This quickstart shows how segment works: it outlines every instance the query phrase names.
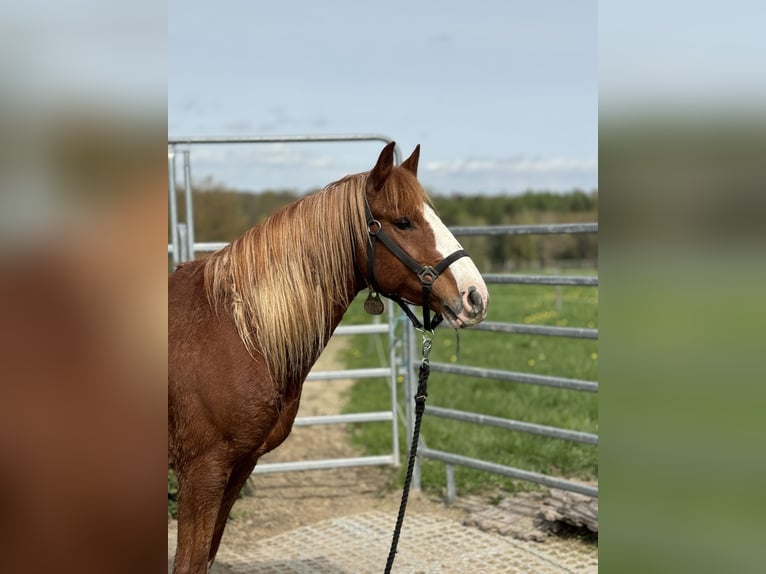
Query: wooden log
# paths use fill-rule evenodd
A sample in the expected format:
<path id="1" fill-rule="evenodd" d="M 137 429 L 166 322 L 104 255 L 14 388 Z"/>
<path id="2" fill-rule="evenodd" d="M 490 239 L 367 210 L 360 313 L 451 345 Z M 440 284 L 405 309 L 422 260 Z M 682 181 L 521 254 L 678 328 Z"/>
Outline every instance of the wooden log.
<path id="1" fill-rule="evenodd" d="M 585 527 L 594 532 L 598 532 L 598 499 L 575 493 L 557 489 L 551 489 L 549 497 L 544 500 L 540 510 L 541 517 L 547 522 L 562 522 L 577 527 Z"/>

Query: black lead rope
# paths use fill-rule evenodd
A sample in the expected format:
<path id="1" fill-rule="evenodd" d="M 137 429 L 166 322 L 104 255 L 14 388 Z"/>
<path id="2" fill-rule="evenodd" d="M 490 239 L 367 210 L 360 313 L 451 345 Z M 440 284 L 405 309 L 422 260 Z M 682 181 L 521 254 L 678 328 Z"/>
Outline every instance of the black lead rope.
<path id="1" fill-rule="evenodd" d="M 420 366 L 418 384 L 415 400 L 415 419 L 407 470 L 398 514 L 391 545 L 384 573 L 390 574 L 397 550 L 398 543 L 405 514 L 419 441 L 420 428 L 427 396 L 427 383 L 430 372 L 429 356 L 432 344 L 433 331 L 423 331 L 423 358 Z"/>

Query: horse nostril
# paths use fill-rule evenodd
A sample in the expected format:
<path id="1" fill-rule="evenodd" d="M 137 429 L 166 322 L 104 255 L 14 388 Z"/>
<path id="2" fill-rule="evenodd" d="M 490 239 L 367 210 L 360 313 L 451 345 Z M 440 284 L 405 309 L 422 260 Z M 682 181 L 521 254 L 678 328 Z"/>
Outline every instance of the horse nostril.
<path id="1" fill-rule="evenodd" d="M 476 289 L 476 287 L 469 287 L 468 300 L 475 309 L 481 309 L 483 305 L 482 297 Z"/>

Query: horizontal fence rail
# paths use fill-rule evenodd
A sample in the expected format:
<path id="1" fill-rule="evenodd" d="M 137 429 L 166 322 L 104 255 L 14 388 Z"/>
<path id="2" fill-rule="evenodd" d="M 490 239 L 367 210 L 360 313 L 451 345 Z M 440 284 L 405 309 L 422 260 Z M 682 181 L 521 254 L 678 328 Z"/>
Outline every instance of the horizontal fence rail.
<path id="1" fill-rule="evenodd" d="M 387 377 L 391 375 L 392 371 L 391 367 L 381 367 L 379 368 L 370 368 L 328 371 L 314 371 L 310 372 L 306 379 L 307 382 L 316 381 L 322 381 L 344 379 L 361 379 Z"/>
<path id="2" fill-rule="evenodd" d="M 449 465 L 457 465 L 466 467 L 536 483 L 552 488 L 556 488 L 578 493 L 595 498 L 598 498 L 598 488 L 588 485 L 520 469 L 433 449 L 424 447 L 419 449 L 419 455 L 425 458 L 441 461 Z"/>
<path id="3" fill-rule="evenodd" d="M 516 284 L 539 285 L 586 286 L 598 286 L 598 278 L 590 276 L 572 276 L 550 275 L 527 275 L 499 274 L 489 273 L 483 275 L 486 283 L 495 284 Z"/>
<path id="4" fill-rule="evenodd" d="M 194 243 L 194 253 L 199 252 L 208 253 L 217 251 L 227 246 L 230 242 L 198 242 Z M 174 248 L 172 244 L 168 244 L 168 253 L 171 254 L 174 252 Z"/>
<path id="5" fill-rule="evenodd" d="M 598 230 L 598 224 L 594 223 L 572 223 L 568 224 L 549 224 L 515 225 L 479 226 L 457 226 L 449 228 L 455 236 L 481 236 L 512 235 L 533 235 L 556 234 L 579 234 L 596 233 Z"/>
<path id="6" fill-rule="evenodd" d="M 365 423 L 370 422 L 388 422 L 393 420 L 393 413 L 390 411 L 381 411 L 377 412 L 372 412 L 356 413 L 336 415 L 320 415 L 299 417 L 295 419 L 294 426 L 307 426 L 331 424 Z"/>
<path id="7" fill-rule="evenodd" d="M 571 327 L 557 327 L 551 326 L 493 322 L 485 321 L 470 328 L 475 331 L 481 331 L 518 334 L 550 336 L 564 337 L 569 338 L 598 339 L 598 329 Z M 445 326 L 442 328 L 449 328 Z"/>
<path id="8" fill-rule="evenodd" d="M 598 382 L 552 376 L 541 375 L 471 366 L 455 365 L 446 363 L 432 362 L 430 368 L 432 372 L 437 372 L 503 381 L 553 387 L 577 391 L 598 392 Z"/>
<path id="9" fill-rule="evenodd" d="M 270 143 L 318 143 L 379 141 L 383 143 L 388 143 L 392 141 L 389 137 L 381 134 L 329 134 L 327 135 L 290 135 L 268 136 L 177 136 L 168 138 L 168 144 L 172 146 L 186 144 L 242 144 L 255 143 L 259 144 Z"/>
<path id="10" fill-rule="evenodd" d="M 514 431 L 519 431 L 537 435 L 594 445 L 598 445 L 598 436 L 594 434 L 557 428 L 549 426 L 492 416 L 426 405 L 426 414 L 448 419 L 498 427 Z"/>
<path id="11" fill-rule="evenodd" d="M 253 475 L 280 472 L 284 472 L 314 470 L 321 470 L 367 466 L 394 465 L 398 465 L 398 462 L 393 455 L 379 455 L 373 456 L 356 457 L 335 459 L 311 460 L 307 460 L 291 462 L 275 462 L 261 465 L 255 467 L 252 473 Z"/>

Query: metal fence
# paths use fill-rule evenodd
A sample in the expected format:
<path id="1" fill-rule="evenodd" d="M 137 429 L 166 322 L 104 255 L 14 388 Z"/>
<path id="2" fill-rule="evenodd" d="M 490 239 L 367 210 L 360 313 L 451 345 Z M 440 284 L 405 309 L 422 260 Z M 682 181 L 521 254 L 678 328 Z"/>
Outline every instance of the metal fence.
<path id="1" fill-rule="evenodd" d="M 420 459 L 430 459 L 445 462 L 447 499 L 452 500 L 456 495 L 454 466 L 462 466 L 578 493 L 593 497 L 598 497 L 598 489 L 590 485 L 430 448 L 422 441 L 419 446 L 414 476 L 414 486 L 420 488 Z M 566 440 L 597 446 L 599 437 L 595 434 L 547 426 L 487 415 L 427 405 L 425 415 L 482 425 L 487 425 L 515 432 L 524 432 L 560 440 Z M 431 373 L 447 373 L 461 376 L 546 386 L 583 392 L 598 392 L 598 382 L 567 378 L 444 363 L 430 362 Z M 451 231 L 457 236 L 494 235 L 527 235 L 597 233 L 599 227 L 594 223 L 500 226 L 452 227 Z M 598 329 L 591 329 L 493 322 L 484 322 L 472 329 L 504 334 L 518 334 L 572 338 L 598 339 Z M 489 284 L 576 286 L 598 287 L 598 277 L 587 276 L 496 274 L 483 274 L 485 281 Z M 409 367 L 407 371 L 407 404 L 411 405 L 417 386 L 417 374 L 420 358 L 416 345 L 417 333 L 412 328 L 408 332 Z M 411 437 L 415 414 L 410 407 L 407 411 L 408 435 Z"/>
<path id="2" fill-rule="evenodd" d="M 376 368 L 330 371 L 312 371 L 307 378 L 306 384 L 319 384 L 323 381 L 342 379 L 386 379 L 390 389 L 390 406 L 388 410 L 371 412 L 304 417 L 296 417 L 295 427 L 317 425 L 380 422 L 390 422 L 392 438 L 390 454 L 334 459 L 304 460 L 290 462 L 259 464 L 254 470 L 254 474 L 278 472 L 378 465 L 400 466 L 399 436 L 396 381 L 397 377 L 397 366 L 404 362 L 397 354 L 402 346 L 398 342 L 401 338 L 397 333 L 393 305 L 388 305 L 387 323 L 375 323 L 353 326 L 339 326 L 333 336 L 352 336 L 388 334 L 388 365 Z M 196 242 L 194 234 L 194 218 L 191 174 L 192 148 L 196 145 L 214 144 L 221 145 L 266 144 L 270 143 L 363 142 L 378 141 L 389 144 L 392 140 L 386 136 L 373 134 L 351 134 L 353 135 L 248 137 L 189 137 L 168 139 L 168 179 L 170 242 L 167 247 L 174 265 L 194 259 L 197 253 L 210 252 L 223 248 L 227 242 Z M 179 154 L 183 156 L 182 186 L 185 196 L 185 218 L 181 219 L 178 206 L 177 171 L 176 159 Z M 398 147 L 395 151 L 395 163 L 402 162 Z"/>

